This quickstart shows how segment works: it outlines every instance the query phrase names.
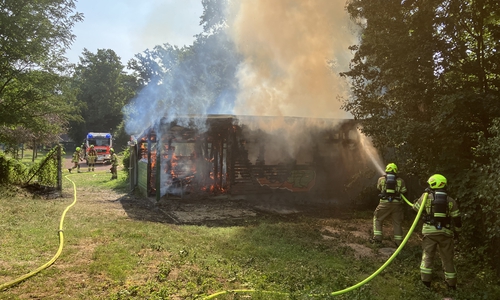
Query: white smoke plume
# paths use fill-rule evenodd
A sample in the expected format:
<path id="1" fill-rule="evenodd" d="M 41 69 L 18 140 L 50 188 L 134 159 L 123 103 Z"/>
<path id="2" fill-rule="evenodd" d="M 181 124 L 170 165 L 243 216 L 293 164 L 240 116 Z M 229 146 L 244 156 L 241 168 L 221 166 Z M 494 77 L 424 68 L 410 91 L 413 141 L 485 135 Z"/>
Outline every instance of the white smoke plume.
<path id="1" fill-rule="evenodd" d="M 339 97 L 348 97 L 348 87 L 345 81 L 338 76 L 339 72 L 348 70 L 348 63 L 351 57 L 348 47 L 356 42 L 348 15 L 344 8 L 345 0 L 317 0 L 313 1 L 293 0 L 243 0 L 231 1 L 227 10 L 227 32 L 234 42 L 239 53 L 243 58 L 239 64 L 235 75 L 237 79 L 237 91 L 225 91 L 219 96 L 189 88 L 190 79 L 205 73 L 205 78 L 211 78 L 207 71 L 209 62 L 202 57 L 207 53 L 198 52 L 196 61 L 190 67 L 176 66 L 168 72 L 171 76 L 159 79 L 161 84 L 150 83 L 124 111 L 127 118 L 126 129 L 129 134 L 139 134 L 148 128 L 159 123 L 162 118 L 170 121 L 187 114 L 195 114 L 202 118 L 208 114 L 224 114 L 266 116 L 288 116 L 312 118 L 332 118 L 339 119 L 352 118 L 350 114 L 340 109 L 341 104 Z M 207 52 L 214 51 L 215 44 L 212 48 L 198 49 Z M 274 128 L 282 128 L 280 124 L 274 124 Z M 173 52 L 165 51 L 166 56 Z M 266 126 L 267 131 L 272 130 Z"/>
<path id="2" fill-rule="evenodd" d="M 317 0 L 313 1 L 293 0 L 244 0 L 233 2 L 228 11 L 229 31 L 244 59 L 238 70 L 239 90 L 234 111 L 236 115 L 244 114 L 262 116 L 294 116 L 314 118 L 351 118 L 351 115 L 340 109 L 341 104 L 337 97 L 347 97 L 348 89 L 346 83 L 337 74 L 348 69 L 348 63 L 351 58 L 348 47 L 356 42 L 348 15 L 344 8 L 346 0 Z"/>

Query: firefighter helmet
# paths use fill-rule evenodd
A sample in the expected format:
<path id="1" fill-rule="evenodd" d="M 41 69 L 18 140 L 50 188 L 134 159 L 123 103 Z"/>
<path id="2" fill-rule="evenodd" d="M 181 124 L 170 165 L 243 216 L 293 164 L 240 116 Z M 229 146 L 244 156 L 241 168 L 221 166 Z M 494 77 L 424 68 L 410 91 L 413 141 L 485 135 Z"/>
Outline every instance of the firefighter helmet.
<path id="1" fill-rule="evenodd" d="M 109 151 L 114 153 L 114 149 L 112 148 L 111 147 Z"/>
<path id="2" fill-rule="evenodd" d="M 82 149 L 80 147 L 76 147 L 76 151 L 80 151 Z"/>
<path id="3" fill-rule="evenodd" d="M 94 148 L 94 145 L 90 145 L 90 148 Z"/>
<path id="4" fill-rule="evenodd" d="M 398 169 L 396 164 L 392 163 L 389 163 L 386 167 L 385 172 L 388 173 L 397 173 Z"/>
<path id="5" fill-rule="evenodd" d="M 447 179 L 442 175 L 438 174 L 434 174 L 429 178 L 427 182 L 429 185 L 431 189 L 438 189 L 445 188 L 447 183 Z"/>

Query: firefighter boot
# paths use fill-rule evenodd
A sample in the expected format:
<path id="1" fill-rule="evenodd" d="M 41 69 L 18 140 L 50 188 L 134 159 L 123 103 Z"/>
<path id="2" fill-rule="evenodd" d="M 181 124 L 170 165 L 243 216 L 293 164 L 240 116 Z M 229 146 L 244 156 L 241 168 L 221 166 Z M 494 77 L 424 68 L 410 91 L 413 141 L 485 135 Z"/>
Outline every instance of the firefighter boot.
<path id="1" fill-rule="evenodd" d="M 68 168 L 69 173 L 73 172 L 72 171 L 72 169 L 70 168 Z"/>

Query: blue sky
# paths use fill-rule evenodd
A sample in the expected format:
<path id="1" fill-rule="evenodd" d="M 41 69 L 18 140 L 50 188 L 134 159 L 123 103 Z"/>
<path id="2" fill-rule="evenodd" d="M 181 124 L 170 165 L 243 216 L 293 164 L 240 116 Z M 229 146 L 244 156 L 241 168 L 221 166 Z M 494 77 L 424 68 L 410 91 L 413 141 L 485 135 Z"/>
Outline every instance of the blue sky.
<path id="1" fill-rule="evenodd" d="M 73 33 L 77 36 L 71 48 L 67 50 L 66 55 L 71 63 L 78 63 L 84 47 L 95 54 L 98 49 L 113 49 L 121 59 L 124 65 L 136 54 L 152 48 L 157 45 L 167 43 L 181 47 L 185 45 L 190 45 L 194 40 L 194 35 L 201 33 L 200 18 L 203 12 L 201 0 L 79 0 L 76 4 L 76 11 L 84 14 L 85 20 L 76 24 L 73 28 Z"/>

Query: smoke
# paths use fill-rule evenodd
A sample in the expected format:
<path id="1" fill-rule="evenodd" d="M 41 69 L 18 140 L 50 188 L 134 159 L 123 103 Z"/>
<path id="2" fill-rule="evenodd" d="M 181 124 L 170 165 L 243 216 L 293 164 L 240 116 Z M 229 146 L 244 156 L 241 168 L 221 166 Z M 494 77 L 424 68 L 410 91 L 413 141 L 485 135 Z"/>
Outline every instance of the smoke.
<path id="1" fill-rule="evenodd" d="M 137 135 L 162 120 L 171 121 L 188 114 L 194 114 L 202 118 L 208 114 L 225 114 L 267 116 L 294 116 L 310 118 L 329 118 L 344 119 L 353 117 L 341 109 L 340 97 L 345 98 L 348 94 L 348 84 L 338 76 L 338 72 L 347 70 L 351 56 L 347 48 L 356 42 L 348 15 L 344 8 L 345 0 L 319 0 L 313 1 L 291 0 L 257 0 L 247 1 L 230 1 L 226 11 L 227 25 L 227 34 L 236 47 L 236 54 L 220 56 L 226 45 L 214 38 L 212 43 L 194 44 L 195 56 L 191 61 L 179 63 L 181 54 L 178 50 L 168 44 L 157 46 L 154 50 L 138 56 L 152 55 L 154 61 L 159 62 L 158 69 L 165 68 L 169 70 L 151 70 L 160 78 L 153 79 L 124 110 L 127 133 Z M 222 61 L 235 70 L 230 75 L 234 81 L 226 89 L 218 90 L 216 95 L 210 90 L 215 86 L 221 86 L 220 82 L 210 82 L 211 68 Z M 275 124 L 275 129 L 287 124 Z M 162 66 L 165 61 L 174 65 Z M 202 119 L 198 124 L 205 124 Z"/>
<path id="2" fill-rule="evenodd" d="M 358 129 L 358 133 L 361 147 L 362 147 L 366 155 L 367 155 L 375 169 L 377 170 L 380 175 L 384 175 L 385 173 L 381 157 L 369 138 L 362 133 L 360 129 Z"/>
<path id="3" fill-rule="evenodd" d="M 348 83 L 337 74 L 348 69 L 351 55 L 347 47 L 357 43 L 354 27 L 345 9 L 345 0 L 227 0 L 226 21 L 200 35 L 203 39 L 194 43 L 189 49 L 179 49 L 166 44 L 142 55 L 141 61 L 153 75 L 149 83 L 124 110 L 126 118 L 126 131 L 130 134 L 139 135 L 150 128 L 159 129 L 175 120 L 179 126 L 192 127 L 194 120 L 196 129 L 203 132 L 207 114 L 224 114 L 235 115 L 239 126 L 243 129 L 244 140 L 249 160 L 253 163 L 264 160 L 266 164 L 277 164 L 284 161 L 293 161 L 298 164 L 309 164 L 318 156 L 326 157 L 354 170 L 366 164 L 368 155 L 372 163 L 377 167 L 374 150 L 363 144 L 367 153 L 361 155 L 356 151 L 344 151 L 339 141 L 350 143 L 359 140 L 358 136 L 333 137 L 335 129 L 339 129 L 344 119 L 352 119 L 351 115 L 341 109 L 341 100 L 349 96 Z M 225 25 L 226 32 L 219 30 Z M 196 118 L 185 118 L 193 114 Z M 160 193 L 167 193 L 164 187 Z"/>
<path id="4" fill-rule="evenodd" d="M 228 31 L 244 58 L 237 71 L 237 77 L 239 81 L 239 89 L 234 110 L 235 115 L 244 114 L 262 116 L 296 116 L 312 118 L 351 118 L 351 115 L 340 109 L 341 103 L 338 98 L 347 96 L 348 87 L 344 81 L 339 78 L 338 73 L 347 70 L 350 57 L 348 47 L 356 42 L 348 15 L 344 8 L 345 0 L 317 0 L 313 1 L 293 0 L 252 0 L 252 1 L 234 1 L 228 12 Z"/>

